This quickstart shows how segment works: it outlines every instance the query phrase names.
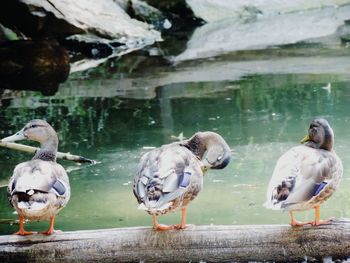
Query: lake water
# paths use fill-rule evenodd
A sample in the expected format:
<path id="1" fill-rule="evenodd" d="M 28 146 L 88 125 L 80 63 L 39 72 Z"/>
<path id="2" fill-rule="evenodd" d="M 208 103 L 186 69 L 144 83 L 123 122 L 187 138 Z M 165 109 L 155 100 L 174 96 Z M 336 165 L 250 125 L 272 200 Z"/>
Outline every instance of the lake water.
<path id="1" fill-rule="evenodd" d="M 70 202 L 57 218 L 55 228 L 65 231 L 133 226 L 151 226 L 151 217 L 143 211 L 137 210 L 137 203 L 132 191 L 133 175 L 145 146 L 158 146 L 172 142 L 171 136 L 183 133 L 187 138 L 197 131 L 215 131 L 222 135 L 233 150 L 232 162 L 223 170 L 208 171 L 204 179 L 204 188 L 188 208 L 188 223 L 197 225 L 212 224 L 289 224 L 288 213 L 267 210 L 261 205 L 265 200 L 266 188 L 277 159 L 284 152 L 298 143 L 306 133 L 310 120 L 319 115 L 329 120 L 335 132 L 335 148 L 344 165 L 344 178 L 338 191 L 321 207 L 321 216 L 350 217 L 349 182 L 348 164 L 350 157 L 350 50 L 346 45 L 324 46 L 308 44 L 287 46 L 258 51 L 233 52 L 214 58 L 186 62 L 174 65 L 158 57 L 149 57 L 140 52 L 107 62 L 92 70 L 71 75 L 54 96 L 46 97 L 37 92 L 26 91 L 8 92 L 2 93 L 0 119 L 0 137 L 5 137 L 19 130 L 29 119 L 40 118 L 48 120 L 57 130 L 60 140 L 59 151 L 82 155 L 101 162 L 95 165 L 79 165 L 66 161 L 59 161 L 69 171 L 72 193 Z M 5 185 L 17 163 L 30 159 L 30 155 L 0 148 L 0 182 Z M 18 227 L 14 222 L 17 218 L 7 200 L 5 187 L 0 187 L 0 234 L 14 233 Z M 160 217 L 160 223 L 179 223 L 180 212 Z M 49 222 L 33 222 L 26 225 L 27 230 L 45 230 Z M 313 217 L 313 211 L 296 213 L 296 218 L 303 220 Z M 330 83 L 331 89 L 325 88 Z"/>

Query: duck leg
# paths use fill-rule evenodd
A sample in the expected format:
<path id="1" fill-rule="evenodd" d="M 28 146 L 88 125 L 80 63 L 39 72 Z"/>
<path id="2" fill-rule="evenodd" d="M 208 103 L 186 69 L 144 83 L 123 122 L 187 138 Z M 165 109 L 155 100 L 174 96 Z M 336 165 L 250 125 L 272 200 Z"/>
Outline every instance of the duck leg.
<path id="1" fill-rule="evenodd" d="M 295 226 L 303 226 L 308 224 L 312 224 L 314 222 L 310 221 L 304 222 L 298 221 L 294 219 L 293 211 L 291 210 L 289 211 L 290 217 L 290 225 L 294 227 Z"/>
<path id="2" fill-rule="evenodd" d="M 177 229 L 184 229 L 188 227 L 188 225 L 186 225 L 186 211 L 187 213 L 186 207 L 183 207 L 182 210 L 182 214 L 181 223 L 179 224 L 174 225 L 174 228 Z"/>
<path id="3" fill-rule="evenodd" d="M 47 230 L 39 233 L 46 235 L 50 235 L 54 233 L 55 232 L 54 227 L 55 216 L 51 216 L 50 219 L 50 225 L 48 230 Z"/>
<path id="4" fill-rule="evenodd" d="M 159 231 L 170 230 L 174 229 L 174 226 L 170 226 L 161 224 L 158 223 L 158 220 L 157 215 L 153 214 L 153 227 L 154 229 Z"/>
<path id="5" fill-rule="evenodd" d="M 24 217 L 20 215 L 19 216 L 19 231 L 15 232 L 14 235 L 22 235 L 22 236 L 26 235 L 30 235 L 34 233 L 34 232 L 25 231 L 24 228 Z"/>
<path id="6" fill-rule="evenodd" d="M 334 220 L 334 217 L 332 217 L 326 220 L 320 220 L 320 205 L 317 205 L 315 208 L 315 219 L 312 223 L 313 226 L 315 226 L 331 224 L 331 221 Z"/>

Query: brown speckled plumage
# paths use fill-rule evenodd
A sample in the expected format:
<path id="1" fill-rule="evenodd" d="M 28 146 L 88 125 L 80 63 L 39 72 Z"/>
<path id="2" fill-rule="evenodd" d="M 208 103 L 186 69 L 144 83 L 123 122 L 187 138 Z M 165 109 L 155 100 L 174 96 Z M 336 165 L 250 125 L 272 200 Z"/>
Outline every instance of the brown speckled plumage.
<path id="1" fill-rule="evenodd" d="M 133 191 L 140 205 L 139 208 L 145 210 L 150 214 L 156 215 L 165 214 L 171 211 L 175 211 L 187 206 L 198 194 L 201 190 L 203 186 L 203 167 L 208 166 L 209 168 L 218 169 L 224 168 L 228 163 L 230 159 L 230 150 L 228 146 L 221 136 L 212 132 L 199 132 L 187 140 L 161 146 L 143 155 L 139 164 L 134 180 Z M 214 161 L 208 163 L 206 156 L 210 153 L 210 161 L 215 156 Z"/>
<path id="2" fill-rule="evenodd" d="M 318 206 L 328 199 L 338 187 L 343 173 L 343 169 L 341 161 L 333 149 L 334 137 L 332 129 L 326 120 L 322 119 L 315 119 L 310 125 L 308 135 L 305 139 L 305 144 L 294 147 L 281 156 L 277 163 L 270 181 L 267 193 L 267 199 L 265 206 L 272 209 L 291 210 L 305 210 L 314 208 Z"/>
<path id="3" fill-rule="evenodd" d="M 54 216 L 67 204 L 70 197 L 70 192 L 69 179 L 66 172 L 62 166 L 56 162 L 56 158 L 58 142 L 57 134 L 54 130 L 46 121 L 40 120 L 32 120 L 20 131 L 14 135 L 1 140 L 10 142 L 25 139 L 31 140 L 39 142 L 41 147 L 36 153 L 31 161 L 24 162 L 17 165 L 9 182 L 7 191 L 10 202 L 17 211 L 20 218 L 20 231 L 17 233 L 22 235 L 26 234 L 23 230 L 23 220 L 27 219 L 36 221 L 49 219 L 53 221 Z M 51 234 L 54 228 L 50 228 L 46 234 Z"/>

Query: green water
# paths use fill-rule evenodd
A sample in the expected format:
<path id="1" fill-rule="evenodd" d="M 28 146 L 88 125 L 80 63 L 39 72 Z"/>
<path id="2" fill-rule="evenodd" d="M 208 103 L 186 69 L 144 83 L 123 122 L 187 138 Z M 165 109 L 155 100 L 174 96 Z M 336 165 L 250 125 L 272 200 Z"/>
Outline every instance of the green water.
<path id="1" fill-rule="evenodd" d="M 281 154 L 294 145 L 305 135 L 310 120 L 317 116 L 322 116 L 328 119 L 334 129 L 336 141 L 336 150 L 344 165 L 344 178 L 338 191 L 321 208 L 321 216 L 350 217 L 350 203 L 349 196 L 350 178 L 347 167 L 350 157 L 350 136 L 349 132 L 350 112 L 350 72 L 348 64 L 342 64 L 345 58 L 350 61 L 348 48 L 334 49 L 332 57 L 322 50 L 312 49 L 312 56 L 308 58 L 309 51 L 297 51 L 291 54 L 284 54 L 282 60 L 278 51 L 244 54 L 238 53 L 215 59 L 173 66 L 158 60 L 147 60 L 133 71 L 122 69 L 126 60 L 137 60 L 137 55 L 102 65 L 95 70 L 71 76 L 54 97 L 44 97 L 38 92 L 15 92 L 2 94 L 0 118 L 0 138 L 16 132 L 31 118 L 46 118 L 57 130 L 60 140 L 59 150 L 81 155 L 102 162 L 94 166 L 80 165 L 65 161 L 60 161 L 69 172 L 72 192 L 71 200 L 57 218 L 55 227 L 64 231 L 133 226 L 151 226 L 151 217 L 143 211 L 137 210 L 137 203 L 132 192 L 132 178 L 141 155 L 145 152 L 143 146 L 159 146 L 172 141 L 170 137 L 182 133 L 188 137 L 197 131 L 209 130 L 219 132 L 233 149 L 233 161 L 223 170 L 209 171 L 204 180 L 204 189 L 190 205 L 188 211 L 188 224 L 276 224 L 289 222 L 288 213 L 267 210 L 261 205 L 265 200 L 266 188 L 276 161 Z M 1 187 L 0 192 L 0 234 L 8 234 L 17 231 L 16 216 L 6 198 L 6 187 Z M 20 162 L 30 159 L 30 155 L 0 148 L 0 182 L 5 185 L 15 165 Z M 180 219 L 179 212 L 160 217 L 160 223 L 177 223 Z M 25 225 L 28 230 L 45 230 L 49 222 L 32 222 Z M 270 70 L 260 70 L 258 64 L 265 60 L 266 67 L 280 61 L 281 67 L 276 66 Z M 313 217 L 313 212 L 296 212 L 296 217 L 302 220 Z M 211 67 L 223 72 L 229 67 L 226 76 L 218 77 L 221 73 L 215 73 Z M 330 92 L 323 88 L 329 81 L 332 87 Z M 204 72 L 203 80 L 198 80 L 199 72 Z M 332 65 L 326 64 L 326 60 L 335 61 Z M 243 66 L 252 70 L 242 72 Z M 317 64 L 317 69 L 307 70 Z M 284 57 L 288 63 L 281 63 Z M 295 55 L 301 59 L 295 61 Z M 296 63 L 289 69 L 290 63 Z"/>

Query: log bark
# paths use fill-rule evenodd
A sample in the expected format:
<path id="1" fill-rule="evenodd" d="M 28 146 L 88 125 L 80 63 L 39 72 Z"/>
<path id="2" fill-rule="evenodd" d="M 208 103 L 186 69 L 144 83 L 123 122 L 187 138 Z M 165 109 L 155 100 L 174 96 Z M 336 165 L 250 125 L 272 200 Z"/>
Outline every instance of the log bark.
<path id="1" fill-rule="evenodd" d="M 219 262 L 229 261 L 233 262 L 262 261 L 287 262 L 309 260 L 321 260 L 326 257 L 330 257 L 334 260 L 339 259 L 346 259 L 350 254 L 350 221 L 341 220 L 327 226 L 311 227 L 291 227 L 287 225 L 258 225 L 224 226 L 191 226 L 184 230 L 176 230 L 161 232 L 155 231 L 149 227 L 138 227 L 68 232 L 46 236 L 39 234 L 24 237 L 18 236 L 0 236 L 0 262 L 139 262 L 143 261 L 150 262 L 188 262 L 192 261 Z"/>

